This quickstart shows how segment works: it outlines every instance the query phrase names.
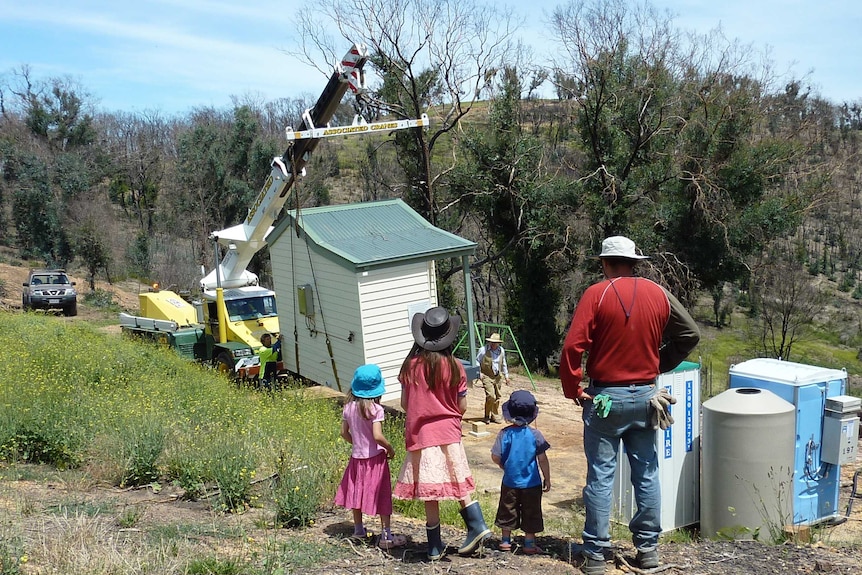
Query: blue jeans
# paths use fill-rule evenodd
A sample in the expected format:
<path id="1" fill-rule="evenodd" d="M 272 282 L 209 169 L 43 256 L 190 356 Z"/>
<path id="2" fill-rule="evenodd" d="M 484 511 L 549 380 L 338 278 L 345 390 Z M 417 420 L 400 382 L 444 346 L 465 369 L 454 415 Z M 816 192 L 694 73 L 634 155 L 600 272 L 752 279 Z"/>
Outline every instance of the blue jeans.
<path id="1" fill-rule="evenodd" d="M 588 467 L 586 485 L 583 490 L 586 518 L 583 533 L 584 553 L 595 559 L 602 559 L 604 551 L 610 548 L 610 521 L 614 480 L 620 441 L 624 443 L 631 469 L 631 477 L 637 509 L 629 524 L 633 543 L 638 551 L 646 552 L 656 549 L 660 532 L 660 491 L 655 431 L 650 424 L 650 408 L 649 401 L 656 391 L 653 385 L 639 385 L 623 387 L 590 387 L 585 391 L 590 395 L 604 394 L 611 398 L 611 409 L 606 418 L 600 418 L 596 413 L 594 402 L 585 405 L 583 411 L 584 433 L 584 448 Z"/>

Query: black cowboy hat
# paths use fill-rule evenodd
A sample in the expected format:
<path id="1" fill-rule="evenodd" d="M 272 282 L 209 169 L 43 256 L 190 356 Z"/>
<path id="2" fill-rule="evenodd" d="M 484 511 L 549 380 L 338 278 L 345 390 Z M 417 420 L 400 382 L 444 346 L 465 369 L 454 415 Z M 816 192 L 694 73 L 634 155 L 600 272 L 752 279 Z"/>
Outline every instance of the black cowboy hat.
<path id="1" fill-rule="evenodd" d="M 446 309 L 438 306 L 429 309 L 424 313 L 416 313 L 412 319 L 412 332 L 415 342 L 424 349 L 431 351 L 440 351 L 450 347 L 457 336 L 460 325 L 460 316 L 450 316 Z"/>

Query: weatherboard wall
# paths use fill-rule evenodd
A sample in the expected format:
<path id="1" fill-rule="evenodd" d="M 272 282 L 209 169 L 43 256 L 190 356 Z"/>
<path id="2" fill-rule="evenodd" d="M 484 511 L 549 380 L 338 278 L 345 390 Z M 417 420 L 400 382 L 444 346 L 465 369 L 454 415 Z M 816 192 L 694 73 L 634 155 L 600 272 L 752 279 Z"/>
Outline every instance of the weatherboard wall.
<path id="1" fill-rule="evenodd" d="M 280 328 L 284 336 L 283 361 L 288 370 L 317 383 L 347 392 L 355 368 L 364 362 L 359 325 L 359 299 L 354 272 L 332 260 L 322 257 L 313 250 L 307 250 L 303 242 L 294 237 L 292 241 L 277 242 L 270 250 L 276 296 L 278 304 Z M 304 317 L 298 310 L 297 286 L 311 285 L 313 313 Z M 327 339 L 330 343 L 335 364 L 335 369 L 330 357 Z M 299 363 L 296 362 L 296 342 L 299 350 Z M 349 341 L 351 332 L 354 332 L 353 342 Z M 294 339 L 294 325 L 297 333 Z"/>
<path id="2" fill-rule="evenodd" d="M 420 262 L 359 272 L 357 278 L 361 315 L 361 333 L 366 363 L 376 363 L 381 369 L 387 387 L 382 401 L 397 400 L 400 396 L 400 385 L 397 378 L 402 363 L 412 347 L 413 339 L 410 324 L 412 314 L 437 304 L 437 296 L 433 270 L 433 262 Z"/>
<path id="3" fill-rule="evenodd" d="M 354 265 L 319 249 L 307 249 L 304 240 L 284 234 L 270 247 L 270 254 L 279 314 L 280 329 L 284 336 L 283 359 L 286 369 L 317 383 L 346 393 L 349 389 L 353 372 L 358 365 L 375 362 L 382 370 L 386 385 L 383 401 L 397 400 L 400 396 L 400 386 L 397 377 L 401 364 L 413 345 L 410 321 L 412 314 L 438 304 L 433 260 L 404 263 L 398 265 L 356 271 Z M 312 285 L 314 315 L 307 318 L 299 313 L 296 287 L 301 285 Z M 335 368 L 326 345 L 327 335 L 331 344 Z M 299 363 L 296 362 L 295 341 L 299 349 Z M 297 334 L 294 339 L 294 324 Z"/>
<path id="4" fill-rule="evenodd" d="M 284 335 L 283 361 L 288 370 L 316 383 L 347 392 L 356 366 L 374 362 L 381 367 L 386 383 L 385 401 L 396 400 L 401 396 L 397 376 L 401 364 L 413 345 L 410 324 L 411 316 L 437 304 L 435 259 L 467 257 L 475 251 L 476 244 L 432 225 L 400 199 L 328 206 L 288 212 L 266 237 L 270 250 L 281 331 Z M 313 293 L 313 313 L 300 315 L 296 286 L 311 286 L 304 291 Z"/>

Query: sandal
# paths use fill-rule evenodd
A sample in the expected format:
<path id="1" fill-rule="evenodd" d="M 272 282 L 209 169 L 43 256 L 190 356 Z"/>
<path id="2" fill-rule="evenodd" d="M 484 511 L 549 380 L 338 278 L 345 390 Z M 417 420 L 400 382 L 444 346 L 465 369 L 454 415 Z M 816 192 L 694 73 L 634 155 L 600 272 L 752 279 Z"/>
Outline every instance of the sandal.
<path id="1" fill-rule="evenodd" d="M 366 539 L 369 535 L 367 529 L 363 529 L 360 533 L 360 531 L 354 531 L 350 538 L 355 539 L 360 539 L 358 540 Z"/>
<path id="2" fill-rule="evenodd" d="M 539 546 L 535 545 L 527 547 L 527 546 L 523 547 L 522 552 L 526 555 L 534 555 L 543 553 L 543 550 Z"/>
<path id="3" fill-rule="evenodd" d="M 387 539 L 381 536 L 378 542 L 378 547 L 383 550 L 389 550 L 396 547 L 400 547 L 405 545 L 407 541 L 405 535 L 395 534 L 391 534 L 391 538 Z"/>
<path id="4" fill-rule="evenodd" d="M 511 542 L 502 541 L 498 546 L 499 551 L 511 551 L 512 547 L 512 546 Z"/>

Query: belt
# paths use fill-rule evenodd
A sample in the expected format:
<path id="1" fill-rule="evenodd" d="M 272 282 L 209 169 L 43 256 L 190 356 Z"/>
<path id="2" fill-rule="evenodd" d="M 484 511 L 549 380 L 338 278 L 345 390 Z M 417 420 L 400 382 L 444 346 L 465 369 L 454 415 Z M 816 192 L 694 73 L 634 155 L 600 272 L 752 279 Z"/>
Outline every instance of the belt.
<path id="1" fill-rule="evenodd" d="M 621 382 L 607 382 L 591 379 L 591 386 L 596 387 L 624 387 L 647 386 L 655 386 L 655 380 L 645 381 Z"/>

